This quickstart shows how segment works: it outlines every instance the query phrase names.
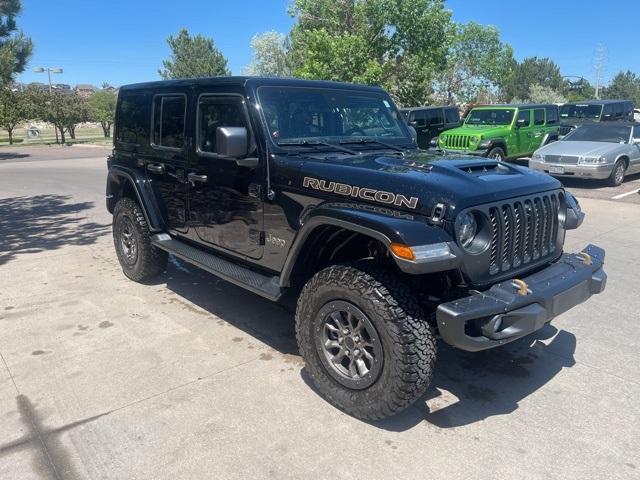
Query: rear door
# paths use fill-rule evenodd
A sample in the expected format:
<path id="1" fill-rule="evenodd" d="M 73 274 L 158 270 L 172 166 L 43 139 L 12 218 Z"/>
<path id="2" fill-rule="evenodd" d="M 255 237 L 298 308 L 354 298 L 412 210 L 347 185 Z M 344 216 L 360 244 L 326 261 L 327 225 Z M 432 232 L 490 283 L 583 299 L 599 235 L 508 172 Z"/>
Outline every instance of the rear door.
<path id="1" fill-rule="evenodd" d="M 440 133 L 444 132 L 444 115 L 443 108 L 432 108 L 427 110 L 426 109 L 427 115 L 427 137 L 426 142 L 428 146 L 432 138 L 438 137 Z"/>
<path id="2" fill-rule="evenodd" d="M 238 165 L 235 160 L 221 157 L 216 153 L 216 133 L 218 127 L 246 127 L 249 133 L 249 156 L 257 156 L 256 147 L 249 120 L 244 97 L 236 93 L 221 93 L 200 92 L 196 100 L 195 146 L 192 150 L 192 156 L 187 175 L 189 183 L 189 234 L 195 241 L 233 253 L 257 259 L 261 257 L 263 252 L 263 206 L 260 197 L 261 182 L 260 175 L 261 169 Z"/>
<path id="3" fill-rule="evenodd" d="M 172 233 L 177 234 L 185 233 L 187 229 L 186 212 L 187 189 L 185 175 L 185 170 L 187 166 L 187 135 L 186 131 L 188 95 L 182 92 L 168 92 L 153 96 L 151 112 L 151 147 L 148 154 L 144 156 L 144 163 L 148 179 L 153 187 L 157 200 Z"/>

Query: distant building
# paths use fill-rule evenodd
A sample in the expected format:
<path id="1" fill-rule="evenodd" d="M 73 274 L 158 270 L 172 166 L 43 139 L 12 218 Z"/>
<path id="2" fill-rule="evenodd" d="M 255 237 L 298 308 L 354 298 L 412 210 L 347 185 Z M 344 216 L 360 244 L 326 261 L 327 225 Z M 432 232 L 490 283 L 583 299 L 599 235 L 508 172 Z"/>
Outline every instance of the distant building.
<path id="1" fill-rule="evenodd" d="M 78 84 L 75 88 L 76 93 L 80 96 L 85 98 L 90 96 L 98 90 L 98 88 L 92 85 L 88 84 Z"/>
<path id="2" fill-rule="evenodd" d="M 53 84 L 51 88 L 52 88 L 52 91 L 59 92 L 70 93 L 71 91 L 71 86 L 67 84 Z"/>

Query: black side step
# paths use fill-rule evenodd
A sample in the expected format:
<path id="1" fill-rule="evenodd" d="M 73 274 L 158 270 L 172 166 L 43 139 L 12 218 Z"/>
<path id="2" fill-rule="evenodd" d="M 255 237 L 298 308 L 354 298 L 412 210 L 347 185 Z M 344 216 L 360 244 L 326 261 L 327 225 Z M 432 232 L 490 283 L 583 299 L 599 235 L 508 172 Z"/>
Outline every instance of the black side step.
<path id="1" fill-rule="evenodd" d="M 283 293 L 279 283 L 280 277 L 262 274 L 219 257 L 172 238 L 167 234 L 157 234 L 152 237 L 152 243 L 157 247 L 183 260 L 207 271 L 227 281 L 274 301 L 278 300 Z"/>

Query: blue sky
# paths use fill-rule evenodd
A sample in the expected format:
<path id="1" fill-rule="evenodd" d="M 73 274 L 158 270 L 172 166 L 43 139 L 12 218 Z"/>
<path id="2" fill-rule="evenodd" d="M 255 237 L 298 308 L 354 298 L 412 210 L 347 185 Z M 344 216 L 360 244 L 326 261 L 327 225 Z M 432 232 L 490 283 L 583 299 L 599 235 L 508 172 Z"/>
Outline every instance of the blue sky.
<path id="1" fill-rule="evenodd" d="M 33 66 L 64 67 L 64 74 L 55 76 L 57 82 L 70 84 L 91 83 L 99 86 L 105 81 L 115 85 L 157 79 L 162 60 L 168 56 L 167 36 L 185 27 L 191 31 L 213 37 L 217 45 L 228 58 L 233 73 L 240 74 L 251 58 L 250 39 L 256 33 L 268 30 L 289 31 L 293 20 L 286 13 L 290 0 L 184 0 L 180 2 L 161 0 L 109 0 L 102 2 L 82 0 L 23 0 L 23 12 L 18 24 L 35 42 L 35 53 L 28 69 L 19 79 L 24 82 L 39 81 L 46 82 L 46 75 L 32 73 Z M 473 21 L 498 26 L 504 41 L 513 45 L 517 59 L 529 56 L 549 56 L 559 64 L 564 75 L 582 75 L 592 81 L 594 74 L 593 62 L 598 44 L 605 44 L 607 56 L 605 80 L 623 68 L 640 72 L 640 56 L 635 25 L 638 12 L 637 0 L 612 0 L 605 2 L 572 0 L 564 1 L 539 0 L 535 2 L 518 0 L 448 0 L 447 7 L 453 11 L 454 19 L 461 22 Z"/>

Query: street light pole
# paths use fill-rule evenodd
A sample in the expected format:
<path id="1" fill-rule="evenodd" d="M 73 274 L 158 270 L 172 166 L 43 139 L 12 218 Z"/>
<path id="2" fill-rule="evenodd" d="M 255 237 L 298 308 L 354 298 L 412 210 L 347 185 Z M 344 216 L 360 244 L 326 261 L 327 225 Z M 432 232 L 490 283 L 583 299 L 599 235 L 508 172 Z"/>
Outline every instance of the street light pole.
<path id="1" fill-rule="evenodd" d="M 37 67 L 32 70 L 36 73 L 43 73 L 46 71 L 48 75 L 49 89 L 49 93 L 52 93 L 52 85 L 51 74 L 62 74 L 64 69 L 57 67 L 47 67 L 45 68 L 41 67 Z M 56 126 L 54 124 L 54 129 L 56 137 L 56 143 L 59 143 L 58 131 Z"/>

